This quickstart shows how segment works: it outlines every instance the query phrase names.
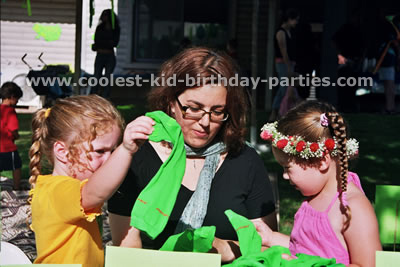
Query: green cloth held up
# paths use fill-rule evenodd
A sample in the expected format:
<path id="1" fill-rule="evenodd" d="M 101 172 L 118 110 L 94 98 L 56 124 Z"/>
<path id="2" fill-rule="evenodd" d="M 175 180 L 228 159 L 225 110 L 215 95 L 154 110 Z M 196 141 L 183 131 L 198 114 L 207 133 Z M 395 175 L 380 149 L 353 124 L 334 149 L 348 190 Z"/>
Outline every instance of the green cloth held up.
<path id="1" fill-rule="evenodd" d="M 216 226 L 206 226 L 196 229 L 187 229 L 183 232 L 169 237 L 160 249 L 160 250 L 165 251 L 171 251 L 194 252 L 209 252 L 212 247 L 212 244 L 215 236 Z"/>
<path id="2" fill-rule="evenodd" d="M 260 252 L 262 245 L 262 240 L 255 227 L 253 223 L 249 220 L 243 216 L 237 214 L 231 210 L 226 210 L 225 213 L 237 234 L 240 247 L 241 255 L 245 256 Z"/>
<path id="3" fill-rule="evenodd" d="M 163 164 L 147 186 L 143 190 L 138 197 L 131 212 L 131 221 L 130 225 L 146 233 L 150 238 L 155 239 L 164 229 L 168 221 L 176 200 L 178 192 L 180 188 L 185 171 L 186 163 L 186 152 L 184 146 L 184 141 L 182 132 L 180 126 L 177 122 L 162 111 L 155 111 L 144 114 L 156 122 L 153 133 L 149 136 L 149 140 L 155 142 L 166 141 L 172 143 L 173 147 L 172 151 L 168 158 Z"/>
<path id="4" fill-rule="evenodd" d="M 230 264 L 222 265 L 225 267 L 262 267 L 266 266 L 271 267 L 299 267 L 320 267 L 324 266 L 329 267 L 346 267 L 342 264 L 337 264 L 335 258 L 329 259 L 322 258 L 318 256 L 313 256 L 305 254 L 300 253 L 296 254 L 297 259 L 288 260 L 282 259 L 282 254 L 286 254 L 291 255 L 289 249 L 281 246 L 272 246 L 264 251 L 246 256 L 242 256 L 237 259 Z"/>

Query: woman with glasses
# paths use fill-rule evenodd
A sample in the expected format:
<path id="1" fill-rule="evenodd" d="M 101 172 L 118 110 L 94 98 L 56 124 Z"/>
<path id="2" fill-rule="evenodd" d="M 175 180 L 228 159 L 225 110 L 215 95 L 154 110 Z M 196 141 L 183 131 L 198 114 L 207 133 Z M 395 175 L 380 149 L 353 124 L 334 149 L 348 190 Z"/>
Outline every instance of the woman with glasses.
<path id="1" fill-rule="evenodd" d="M 224 262 L 231 261 L 240 255 L 236 233 L 223 211 L 230 209 L 253 221 L 264 222 L 272 228 L 277 229 L 274 198 L 267 172 L 261 159 L 256 151 L 245 144 L 248 103 L 245 90 L 240 86 L 229 84 L 229 79 L 239 73 L 235 64 L 230 57 L 223 53 L 216 52 L 210 49 L 197 47 L 184 50 L 162 65 L 159 77 L 166 80 L 172 76 L 177 83 L 172 86 L 164 85 L 153 88 L 147 97 L 151 110 L 161 110 L 176 120 L 182 130 L 186 152 L 186 166 L 183 178 L 174 207 L 164 230 L 153 240 L 130 225 L 130 217 L 133 205 L 139 194 L 147 185 L 171 153 L 172 147 L 168 142 L 146 142 L 134 156 L 130 172 L 121 186 L 108 203 L 108 207 L 112 238 L 114 245 L 159 249 L 170 236 L 190 228 L 196 229 L 202 226 L 216 226 L 216 237 L 213 243 L 213 251 L 221 254 Z M 195 84 L 187 82 L 190 77 L 200 82 Z M 198 212 L 201 216 L 193 216 Z"/>

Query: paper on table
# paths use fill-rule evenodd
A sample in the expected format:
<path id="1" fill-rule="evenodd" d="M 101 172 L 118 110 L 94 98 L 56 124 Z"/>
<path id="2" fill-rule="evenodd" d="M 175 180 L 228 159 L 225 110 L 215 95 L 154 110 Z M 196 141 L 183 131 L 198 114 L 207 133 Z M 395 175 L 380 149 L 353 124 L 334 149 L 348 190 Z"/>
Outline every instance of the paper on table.
<path id="1" fill-rule="evenodd" d="M 394 266 L 398 266 L 398 265 L 400 261 L 400 252 L 382 251 L 376 251 L 376 267 L 383 267 Z"/>
<path id="2" fill-rule="evenodd" d="M 105 267 L 126 266 L 155 267 L 163 266 L 164 267 L 177 267 L 181 266 L 188 267 L 221 267 L 221 254 L 202 253 L 182 252 L 171 252 L 154 250 L 133 248 L 118 247 L 112 246 L 106 246 Z"/>

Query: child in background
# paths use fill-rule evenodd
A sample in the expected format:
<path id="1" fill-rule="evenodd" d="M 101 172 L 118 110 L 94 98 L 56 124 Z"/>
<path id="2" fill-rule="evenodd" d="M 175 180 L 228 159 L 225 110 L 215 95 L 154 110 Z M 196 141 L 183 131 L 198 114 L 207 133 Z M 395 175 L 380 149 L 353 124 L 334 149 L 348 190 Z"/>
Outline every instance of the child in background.
<path id="1" fill-rule="evenodd" d="M 104 267 L 104 256 L 102 239 L 96 217 L 101 214 L 101 208 L 103 204 L 117 189 L 125 177 L 133 155 L 152 132 L 154 123 L 151 118 L 142 116 L 128 124 L 124 132 L 122 143 L 120 144 L 123 121 L 120 115 L 110 102 L 96 95 L 90 95 L 58 99 L 52 108 L 39 110 L 33 117 L 32 126 L 32 145 L 29 153 L 31 174 L 29 181 L 32 186 L 30 197 L 32 213 L 32 228 L 35 234 L 38 255 L 34 263 L 80 264 L 84 267 Z M 45 156 L 53 168 L 52 175 L 41 175 L 40 169 L 42 156 Z"/>
<path id="2" fill-rule="evenodd" d="M 19 125 L 16 112 L 14 107 L 23 94 L 21 88 L 13 82 L 5 82 L 0 89 L 0 97 L 2 100 L 0 107 L 0 172 L 3 171 L 12 170 L 13 178 L 13 187 L 15 191 L 20 189 L 21 172 L 22 162 L 15 144 L 15 140 L 19 138 L 19 132 L 18 134 Z"/>
<path id="3" fill-rule="evenodd" d="M 293 228 L 290 237 L 280 233 L 274 232 L 265 225 L 255 224 L 262 238 L 264 246 L 279 245 L 289 247 L 291 254 L 301 253 L 328 258 L 336 258 L 337 263 L 342 263 L 348 266 L 375 266 L 375 252 L 382 249 L 379 238 L 378 226 L 373 207 L 363 192 L 358 176 L 354 173 L 348 171 L 348 159 L 358 154 L 358 142 L 354 139 L 348 139 L 348 131 L 342 116 L 331 105 L 314 101 L 307 101 L 292 109 L 281 119 L 277 122 L 264 125 L 261 135 L 262 139 L 272 141 L 273 153 L 277 161 L 284 169 L 283 178 L 287 180 L 307 198 L 302 204 L 295 216 Z"/>

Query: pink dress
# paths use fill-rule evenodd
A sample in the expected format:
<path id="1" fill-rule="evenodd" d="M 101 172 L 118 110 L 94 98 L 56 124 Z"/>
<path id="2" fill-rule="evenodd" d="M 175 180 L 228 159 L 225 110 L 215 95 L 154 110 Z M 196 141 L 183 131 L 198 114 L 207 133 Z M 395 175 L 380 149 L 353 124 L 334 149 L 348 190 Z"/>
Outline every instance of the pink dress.
<path id="1" fill-rule="evenodd" d="M 294 224 L 290 237 L 290 241 L 289 248 L 292 255 L 299 253 L 318 256 L 326 258 L 335 258 L 337 263 L 341 263 L 347 265 L 350 263 L 349 254 L 340 242 L 332 228 L 329 220 L 328 213 L 335 202 L 338 199 L 339 193 L 337 193 L 326 210 L 322 212 L 316 210 L 309 205 L 308 201 L 304 201 L 295 215 Z M 363 192 L 359 178 L 356 173 L 348 172 L 348 182 L 354 183 Z"/>

